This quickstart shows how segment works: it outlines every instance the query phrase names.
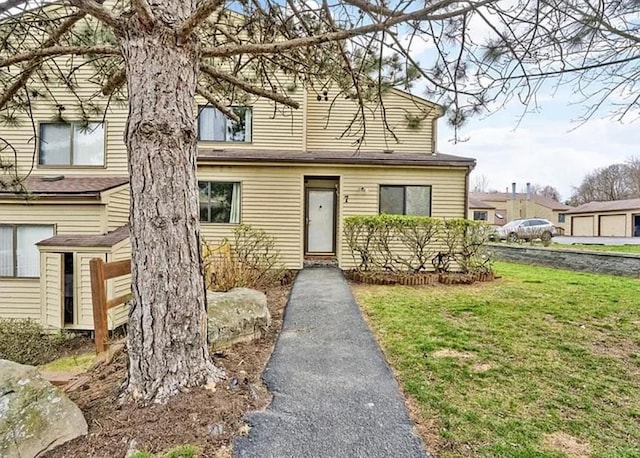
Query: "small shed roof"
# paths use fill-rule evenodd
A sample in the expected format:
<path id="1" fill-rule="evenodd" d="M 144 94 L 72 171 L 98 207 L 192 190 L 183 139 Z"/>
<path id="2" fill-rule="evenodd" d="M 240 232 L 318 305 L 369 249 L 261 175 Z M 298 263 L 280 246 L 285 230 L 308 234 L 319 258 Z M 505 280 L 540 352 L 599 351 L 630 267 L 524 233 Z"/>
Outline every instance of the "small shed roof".
<path id="1" fill-rule="evenodd" d="M 106 234 L 89 235 L 87 234 L 69 234 L 57 235 L 39 242 L 38 246 L 73 247 L 111 247 L 125 240 L 129 237 L 129 226 L 125 225 L 117 229 Z"/>

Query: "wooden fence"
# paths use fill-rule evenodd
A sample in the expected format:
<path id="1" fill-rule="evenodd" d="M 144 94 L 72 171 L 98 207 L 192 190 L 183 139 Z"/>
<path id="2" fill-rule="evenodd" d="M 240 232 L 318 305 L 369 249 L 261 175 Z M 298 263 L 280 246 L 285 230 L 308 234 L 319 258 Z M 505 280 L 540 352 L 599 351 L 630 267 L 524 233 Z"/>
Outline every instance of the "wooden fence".
<path id="1" fill-rule="evenodd" d="M 94 258 L 90 262 L 91 287 L 92 295 L 93 315 L 96 352 L 100 354 L 108 351 L 108 328 L 107 313 L 110 309 L 125 303 L 131 299 L 131 293 L 126 294 L 112 299 L 107 299 L 106 281 L 111 279 L 130 274 L 131 272 L 131 261 L 127 260 L 105 263 L 101 258 Z"/>

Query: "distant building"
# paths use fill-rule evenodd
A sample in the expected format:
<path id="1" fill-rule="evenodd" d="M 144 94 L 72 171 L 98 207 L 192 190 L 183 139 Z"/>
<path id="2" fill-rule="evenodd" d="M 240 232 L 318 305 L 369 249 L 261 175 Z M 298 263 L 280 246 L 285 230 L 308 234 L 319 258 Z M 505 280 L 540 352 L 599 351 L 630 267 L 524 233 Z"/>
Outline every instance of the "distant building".
<path id="1" fill-rule="evenodd" d="M 569 220 L 570 232 L 572 236 L 606 236 L 629 237 L 640 237 L 640 199 L 623 200 L 600 202 L 591 202 L 572 209 L 566 213 Z"/>

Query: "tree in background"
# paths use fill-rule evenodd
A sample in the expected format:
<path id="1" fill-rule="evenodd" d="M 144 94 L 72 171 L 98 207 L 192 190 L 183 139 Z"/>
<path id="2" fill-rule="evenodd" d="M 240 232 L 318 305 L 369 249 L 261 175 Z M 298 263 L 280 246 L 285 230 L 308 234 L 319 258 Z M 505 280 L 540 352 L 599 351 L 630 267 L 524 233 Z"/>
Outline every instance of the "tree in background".
<path id="1" fill-rule="evenodd" d="M 532 194 L 538 195 L 544 197 L 549 198 L 555 201 L 560 202 L 561 197 L 559 191 L 554 187 L 550 185 L 546 185 L 532 184 L 530 189 Z"/>
<path id="2" fill-rule="evenodd" d="M 640 198 L 640 157 L 631 157 L 626 163 L 620 164 L 613 164 L 609 166 L 597 169 L 586 176 L 578 187 L 574 187 L 574 191 L 569 201 L 571 205 L 581 205 L 593 201 L 607 201 Z"/>
<path id="3" fill-rule="evenodd" d="M 126 395 L 139 402 L 162 401 L 184 389 L 217 380 L 223 375 L 209 359 L 206 340 L 205 292 L 202 277 L 196 174 L 197 137 L 195 97 L 197 93 L 228 117 L 237 120 L 237 115 L 227 108 L 250 94 L 272 100 L 278 109 L 297 109 L 299 105 L 286 94 L 296 87 L 304 87 L 331 98 L 346 97 L 359 108 L 344 132 L 359 146 L 366 133 L 367 114 L 372 106 L 385 113 L 383 94 L 389 87 L 412 88 L 418 78 L 426 88 L 427 96 L 445 106 L 448 121 L 458 129 L 471 116 L 515 97 L 528 106 L 547 79 L 572 86 L 585 97 L 585 116 L 590 116 L 615 95 L 614 114 L 621 118 L 638 114 L 637 81 L 640 37 L 636 23 L 640 6 L 636 0 L 597 3 L 587 0 L 516 2 L 501 0 L 399 0 L 392 2 L 377 0 L 251 0 L 231 3 L 223 0 L 113 0 L 62 0 L 56 1 L 0 0 L 0 121 L 9 126 L 24 122 L 33 126 L 33 137 L 37 138 L 33 103 L 48 103 L 61 121 L 71 113 L 85 121 L 108 113 L 108 103 L 129 103 L 129 116 L 125 137 L 128 152 L 131 189 L 132 301 L 128 343 L 129 367 Z M 0 141 L 4 186 L 19 187 L 26 172 L 18 170 L 12 158 L 18 153 L 8 137 Z M 59 103 L 48 89 L 54 85 L 65 88 L 76 99 L 72 106 Z M 91 69 L 96 91 L 79 90 L 79 70 Z M 418 62 L 412 50 L 426 43 L 431 50 L 428 62 Z M 325 95 L 325 82 L 331 80 L 337 89 Z M 386 127 L 392 138 L 393 125 Z"/>

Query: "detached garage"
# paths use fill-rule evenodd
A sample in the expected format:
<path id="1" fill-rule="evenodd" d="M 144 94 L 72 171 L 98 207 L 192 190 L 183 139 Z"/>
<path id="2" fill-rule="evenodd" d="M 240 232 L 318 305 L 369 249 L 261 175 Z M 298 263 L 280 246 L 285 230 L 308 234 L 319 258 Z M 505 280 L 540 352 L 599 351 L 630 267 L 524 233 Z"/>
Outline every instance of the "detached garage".
<path id="1" fill-rule="evenodd" d="M 627 200 L 623 200 L 603 202 L 591 202 L 570 210 L 566 214 L 570 219 L 571 235 L 576 236 L 630 237 L 640 237 L 640 199 L 631 199 Z"/>

